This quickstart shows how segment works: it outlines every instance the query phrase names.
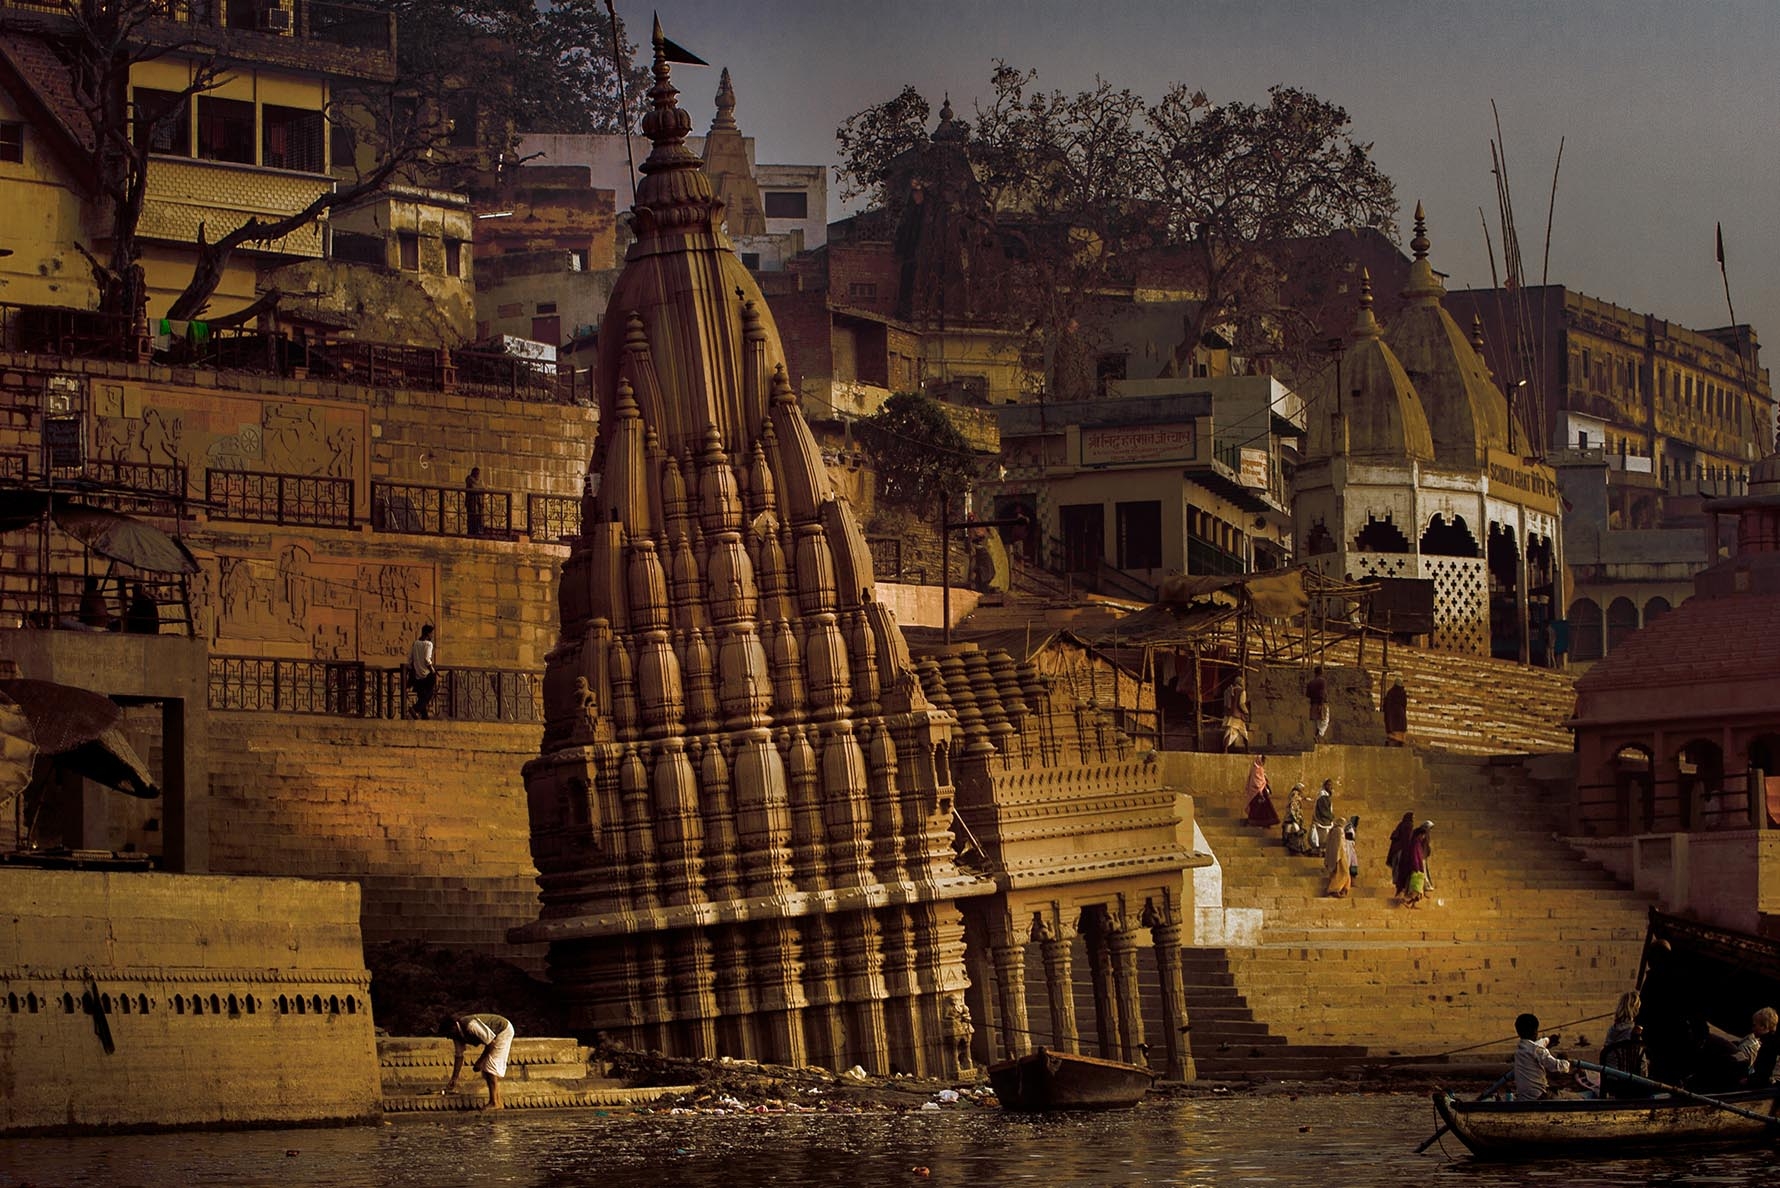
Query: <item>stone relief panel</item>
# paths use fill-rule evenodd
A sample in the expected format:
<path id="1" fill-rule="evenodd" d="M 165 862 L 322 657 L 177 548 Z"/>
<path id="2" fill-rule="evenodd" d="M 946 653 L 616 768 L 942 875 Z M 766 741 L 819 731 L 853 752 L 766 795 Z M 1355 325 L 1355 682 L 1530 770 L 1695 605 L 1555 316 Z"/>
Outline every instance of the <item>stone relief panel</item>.
<path id="1" fill-rule="evenodd" d="M 437 622 L 438 578 L 435 566 L 318 556 L 311 541 L 275 537 L 263 552 L 200 557 L 201 572 L 193 578 L 194 613 L 198 630 L 219 651 L 386 664 L 402 659 L 425 622 Z"/>
<path id="2" fill-rule="evenodd" d="M 100 383 L 95 386 L 93 439 L 95 456 L 105 460 L 187 466 L 193 493 L 202 493 L 206 469 L 243 470 L 352 479 L 358 483 L 360 502 L 369 500 L 363 465 L 369 433 L 367 409 L 353 405 L 184 389 L 161 389 L 146 385 Z"/>

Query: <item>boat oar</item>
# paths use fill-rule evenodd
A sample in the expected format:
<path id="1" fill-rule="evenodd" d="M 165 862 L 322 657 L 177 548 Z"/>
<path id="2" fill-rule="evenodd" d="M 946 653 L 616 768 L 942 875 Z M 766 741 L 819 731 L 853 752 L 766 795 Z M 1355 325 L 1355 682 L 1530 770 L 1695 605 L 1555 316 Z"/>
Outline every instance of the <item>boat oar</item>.
<path id="1" fill-rule="evenodd" d="M 1647 1088 L 1716 1107 L 1740 1116 L 1780 1128 L 1780 1116 L 1758 1113 L 1707 1095 L 1647 1078 L 1621 1070 L 1582 1060 L 1571 1060 L 1574 1066 L 1602 1074 L 1603 1078 L 1610 1076 L 1617 1077 Z"/>
<path id="2" fill-rule="evenodd" d="M 1414 1154 L 1420 1154 L 1424 1152 L 1450 1130 L 1450 1125 L 1443 1122 L 1434 1133 L 1425 1140 L 1415 1149 Z M 1513 1070 L 1511 1069 L 1500 1078 L 1480 1095 L 1476 1100 L 1483 1101 L 1498 1092 L 1513 1076 Z"/>

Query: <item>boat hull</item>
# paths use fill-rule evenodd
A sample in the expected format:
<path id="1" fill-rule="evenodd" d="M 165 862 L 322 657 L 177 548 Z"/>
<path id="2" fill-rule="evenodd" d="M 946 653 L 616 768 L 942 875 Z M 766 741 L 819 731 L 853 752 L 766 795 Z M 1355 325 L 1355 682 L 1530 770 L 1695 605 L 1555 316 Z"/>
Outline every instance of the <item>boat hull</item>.
<path id="1" fill-rule="evenodd" d="M 1463 1101 L 1446 1092 L 1435 1092 L 1434 1105 L 1442 1120 L 1476 1157 L 1496 1159 L 1595 1150 L 1674 1149 L 1685 1147 L 1756 1142 L 1780 1136 L 1780 1126 L 1689 1099 L 1662 1097 L 1646 1099 L 1564 1099 L 1537 1102 Z M 1717 1099 L 1757 1114 L 1780 1119 L 1780 1088 L 1717 1095 Z"/>
<path id="2" fill-rule="evenodd" d="M 1150 1069 L 1110 1060 L 1043 1049 L 991 1065 L 987 1071 L 991 1085 L 1004 1109 L 1023 1112 L 1066 1110 L 1132 1108 L 1146 1094 L 1158 1074 Z"/>

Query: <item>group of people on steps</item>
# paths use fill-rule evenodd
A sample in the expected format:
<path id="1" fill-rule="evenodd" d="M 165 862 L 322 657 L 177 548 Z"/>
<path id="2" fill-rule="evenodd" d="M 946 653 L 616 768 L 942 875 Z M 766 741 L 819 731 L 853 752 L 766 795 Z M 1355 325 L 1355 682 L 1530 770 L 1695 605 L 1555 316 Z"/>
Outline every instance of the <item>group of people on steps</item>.
<path id="1" fill-rule="evenodd" d="M 1335 779 L 1326 779 L 1308 809 L 1303 781 L 1295 782 L 1289 794 L 1283 820 L 1274 806 L 1264 755 L 1254 756 L 1245 787 L 1247 802 L 1245 823 L 1262 829 L 1280 828 L 1282 844 L 1289 856 L 1323 857 L 1327 874 L 1325 895 L 1345 898 L 1360 872 L 1357 838 L 1360 816 L 1338 817 L 1334 809 Z M 1385 861 L 1391 873 L 1397 899 L 1406 907 L 1417 907 L 1433 888 L 1430 874 L 1432 820 L 1416 825 L 1414 812 L 1407 812 L 1391 836 Z"/>

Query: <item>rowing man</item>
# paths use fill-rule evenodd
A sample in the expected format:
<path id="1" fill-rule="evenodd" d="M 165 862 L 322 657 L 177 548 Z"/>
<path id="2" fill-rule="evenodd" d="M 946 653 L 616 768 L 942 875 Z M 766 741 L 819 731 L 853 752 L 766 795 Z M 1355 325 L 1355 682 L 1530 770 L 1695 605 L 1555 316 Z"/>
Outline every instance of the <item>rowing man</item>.
<path id="1" fill-rule="evenodd" d="M 1531 1013 L 1524 1013 L 1516 1018 L 1515 1027 L 1519 1040 L 1513 1059 L 1515 1086 L 1514 1096 L 1516 1101 L 1533 1101 L 1558 1096 L 1549 1086 L 1550 1073 L 1568 1074 L 1572 1064 L 1549 1051 L 1550 1037 L 1539 1037 L 1539 1018 Z"/>

